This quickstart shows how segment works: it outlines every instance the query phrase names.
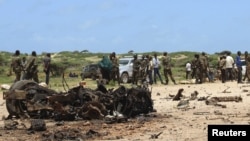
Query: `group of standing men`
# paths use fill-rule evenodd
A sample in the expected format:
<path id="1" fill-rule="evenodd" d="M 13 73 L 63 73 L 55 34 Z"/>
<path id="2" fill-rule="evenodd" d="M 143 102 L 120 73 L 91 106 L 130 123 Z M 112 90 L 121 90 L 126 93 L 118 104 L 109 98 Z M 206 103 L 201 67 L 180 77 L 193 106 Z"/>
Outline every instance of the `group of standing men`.
<path id="1" fill-rule="evenodd" d="M 16 50 L 12 58 L 12 59 L 10 67 L 10 75 L 12 71 L 15 73 L 15 78 L 14 82 L 16 82 L 22 80 L 33 80 L 38 83 L 39 83 L 38 74 L 38 62 L 37 55 L 35 51 L 32 51 L 31 55 L 26 59 L 26 57 L 23 57 L 21 58 L 19 50 Z M 45 81 L 48 86 L 49 82 L 50 68 L 51 60 L 50 53 L 47 53 L 45 57 L 43 59 L 43 70 L 46 76 Z"/>
<path id="2" fill-rule="evenodd" d="M 221 79 L 222 83 L 225 83 L 227 81 L 232 81 L 236 78 L 237 79 L 237 83 L 244 83 L 242 82 L 246 80 L 244 79 L 248 79 L 248 82 L 250 82 L 250 58 L 247 51 L 245 51 L 244 56 L 244 57 L 246 64 L 246 70 L 244 78 L 242 75 L 242 64 L 243 66 L 241 59 L 242 61 L 241 56 L 242 55 L 241 51 L 238 51 L 235 59 L 232 57 L 230 52 L 229 52 L 225 55 L 221 56 L 218 64 L 219 68 L 219 69 L 221 72 Z M 236 69 L 235 69 L 234 65 L 235 66 L 236 64 Z M 234 73 L 235 71 L 236 73 L 236 74 Z"/>
<path id="3" fill-rule="evenodd" d="M 143 55 L 141 59 L 138 58 L 137 54 L 134 55 L 132 83 L 137 85 L 140 79 L 142 83 L 148 78 L 151 85 L 154 83 L 157 84 L 157 77 L 160 79 L 161 83 L 168 85 L 169 81 L 169 77 L 175 85 L 176 82 L 173 76 L 171 68 L 171 59 L 167 52 L 163 52 L 163 56 L 160 61 L 156 53 L 152 56 L 148 55 Z M 15 82 L 21 80 L 28 80 L 32 79 L 36 82 L 39 82 L 38 75 L 38 61 L 36 52 L 33 50 L 31 54 L 26 61 L 26 57 L 20 57 L 20 51 L 16 50 L 15 54 L 13 55 L 11 65 L 11 69 L 15 74 Z M 221 72 L 221 81 L 224 83 L 229 80 L 233 81 L 233 77 L 234 63 L 237 67 L 237 82 L 242 84 L 242 80 L 248 79 L 250 82 L 250 58 L 247 51 L 245 52 L 246 70 L 246 75 L 242 78 L 242 70 L 241 53 L 242 52 L 238 51 L 235 60 L 234 60 L 229 51 L 226 55 L 221 56 L 218 65 L 218 67 Z M 189 73 L 196 81 L 196 83 L 203 83 L 205 78 L 211 79 L 209 76 L 209 63 L 208 58 L 205 52 L 202 52 L 201 55 L 195 54 L 192 62 L 186 64 L 186 79 L 188 79 Z M 117 81 L 120 86 L 119 64 L 119 60 L 117 57 L 115 52 L 112 52 L 108 58 L 104 56 L 102 60 L 99 63 L 101 70 L 102 75 L 105 79 L 110 80 Z M 43 70 L 46 76 L 45 81 L 48 86 L 49 83 L 50 72 L 51 66 L 51 56 L 48 52 L 43 59 Z M 161 64 L 163 67 L 163 72 L 165 79 L 165 84 L 160 73 L 160 72 Z"/>
<path id="4" fill-rule="evenodd" d="M 152 56 L 148 55 L 144 55 L 140 58 L 139 59 L 137 54 L 133 54 L 133 67 L 132 80 L 132 84 L 137 85 L 138 85 L 139 79 L 141 83 L 142 83 L 149 79 L 149 84 L 153 85 L 153 83 L 157 84 L 157 77 L 159 78 L 162 84 L 166 84 L 167 85 L 169 81 L 169 76 L 170 78 L 174 84 L 176 84 L 175 80 L 173 77 L 171 67 L 171 59 L 167 52 L 163 52 L 163 56 L 161 61 L 159 60 L 156 53 Z M 119 64 L 119 60 L 114 51 L 113 53 L 111 53 L 109 57 L 105 56 L 103 56 L 102 60 L 98 63 L 100 67 L 101 75 L 102 73 L 102 78 L 108 80 L 108 82 L 111 80 L 115 82 L 116 80 L 120 86 Z M 165 83 L 164 83 L 160 73 L 161 64 L 163 66 L 163 70 L 166 81 Z"/>
<path id="5" fill-rule="evenodd" d="M 191 72 L 191 77 L 194 78 L 195 78 L 195 82 L 196 84 L 200 84 L 204 83 L 206 77 L 207 78 L 211 81 L 212 81 L 212 80 L 209 75 L 208 73 L 209 71 L 209 63 L 208 58 L 205 52 L 202 52 L 200 56 L 200 54 L 196 54 L 195 53 L 194 58 L 191 63 L 191 64 L 192 65 L 188 64 L 186 66 L 187 71 L 191 69 L 189 67 L 191 66 L 192 74 Z M 189 74 L 186 74 L 186 78 L 187 76 Z M 187 73 L 189 73 L 188 71 Z"/>
<path id="6" fill-rule="evenodd" d="M 109 83 L 111 79 L 113 82 L 117 81 L 120 86 L 119 66 L 119 59 L 117 57 L 115 52 L 113 52 L 108 56 L 110 57 L 104 56 L 103 56 L 102 60 L 98 63 L 100 68 L 101 76 L 102 78 L 107 80 L 108 82 L 106 83 Z"/>
<path id="7" fill-rule="evenodd" d="M 145 82 L 148 76 L 149 81 L 149 85 L 150 83 L 152 85 L 153 83 L 157 84 L 157 76 L 160 80 L 162 85 L 163 84 L 168 85 L 169 81 L 168 75 L 169 76 L 173 83 L 176 84 L 175 80 L 173 77 L 171 67 L 171 59 L 167 52 L 163 52 L 163 56 L 160 61 L 156 53 L 153 56 L 153 57 L 149 55 L 144 55 L 143 54 L 142 59 L 138 59 L 138 57 L 135 53 L 134 57 L 133 68 L 132 84 L 133 84 L 137 85 L 139 78 L 143 84 L 144 80 Z M 160 73 L 161 64 L 163 67 L 163 71 L 165 78 L 165 84 Z"/>

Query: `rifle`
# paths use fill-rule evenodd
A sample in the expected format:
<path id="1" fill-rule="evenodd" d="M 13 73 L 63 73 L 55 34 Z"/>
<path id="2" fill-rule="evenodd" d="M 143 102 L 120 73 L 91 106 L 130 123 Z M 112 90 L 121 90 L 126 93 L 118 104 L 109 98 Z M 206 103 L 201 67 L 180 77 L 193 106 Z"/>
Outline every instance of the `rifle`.
<path id="1" fill-rule="evenodd" d="M 13 67 L 12 62 L 9 69 L 9 73 L 8 71 L 7 76 L 11 76 L 12 75 L 12 71 Z"/>
<path id="2" fill-rule="evenodd" d="M 62 82 L 64 90 L 67 92 L 67 91 L 64 84 L 64 82 L 69 90 L 69 87 L 66 81 L 64 75 L 64 71 L 62 77 Z"/>

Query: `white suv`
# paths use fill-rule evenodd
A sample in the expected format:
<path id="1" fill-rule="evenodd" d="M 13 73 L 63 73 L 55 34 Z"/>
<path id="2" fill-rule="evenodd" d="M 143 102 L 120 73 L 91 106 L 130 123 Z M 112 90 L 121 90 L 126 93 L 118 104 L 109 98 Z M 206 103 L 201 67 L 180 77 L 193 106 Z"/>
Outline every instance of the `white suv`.
<path id="1" fill-rule="evenodd" d="M 244 76 L 246 73 L 246 61 L 245 60 L 241 60 L 242 64 L 242 75 Z"/>
<path id="2" fill-rule="evenodd" d="M 241 60 L 242 64 L 242 75 L 244 76 L 246 73 L 246 61 L 245 60 Z M 236 63 L 235 65 L 234 63 L 235 69 L 237 69 Z"/>
<path id="3" fill-rule="evenodd" d="M 124 57 L 119 59 L 119 66 L 120 82 L 123 83 L 128 83 L 132 80 L 133 70 L 133 64 L 134 60 L 133 56 L 126 56 Z M 139 55 L 137 56 L 140 61 L 142 59 L 142 55 Z M 148 77 L 146 78 L 149 83 L 149 78 Z"/>
<path id="4" fill-rule="evenodd" d="M 132 57 L 123 57 L 125 58 L 120 58 L 119 60 L 119 64 L 120 78 L 120 82 L 123 83 L 127 83 L 131 80 L 132 76 L 133 68 L 133 64 L 134 58 Z"/>

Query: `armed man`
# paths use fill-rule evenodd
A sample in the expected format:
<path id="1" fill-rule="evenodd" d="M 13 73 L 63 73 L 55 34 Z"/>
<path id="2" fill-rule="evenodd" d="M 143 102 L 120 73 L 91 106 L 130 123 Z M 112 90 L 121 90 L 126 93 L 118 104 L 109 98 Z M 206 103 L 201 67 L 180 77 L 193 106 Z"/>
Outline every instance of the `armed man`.
<path id="1" fill-rule="evenodd" d="M 164 52 L 163 54 L 162 61 L 164 70 L 163 68 L 163 70 L 166 81 L 166 85 L 168 85 L 169 80 L 168 76 L 169 74 L 170 78 L 175 85 L 176 85 L 175 79 L 173 77 L 171 67 L 171 59 L 167 52 Z"/>
<path id="2" fill-rule="evenodd" d="M 13 74 L 11 73 L 12 71 L 12 69 L 15 74 L 15 78 L 14 82 L 16 82 L 20 80 L 21 78 L 21 73 L 23 68 L 22 66 L 22 62 L 20 56 L 20 51 L 18 50 L 16 50 L 14 55 L 13 55 L 11 64 L 10 68 L 11 66 L 10 70 L 11 68 L 9 75 Z"/>
<path id="3" fill-rule="evenodd" d="M 32 53 L 30 57 L 28 58 L 27 62 L 24 67 L 24 79 L 28 80 L 32 79 L 36 82 L 38 83 L 39 82 L 38 77 L 38 69 L 37 56 L 35 51 L 32 51 Z"/>
<path id="4" fill-rule="evenodd" d="M 112 63 L 111 75 L 111 79 L 115 82 L 116 79 L 119 85 L 120 85 L 119 69 L 119 61 L 117 57 L 116 58 L 116 54 L 114 51 L 111 55 L 110 59 Z"/>
<path id="5" fill-rule="evenodd" d="M 141 63 L 140 68 L 140 74 L 139 72 L 140 76 L 141 82 L 142 83 L 146 81 L 147 74 L 147 71 L 148 59 L 144 57 L 146 56 L 144 55 L 142 55 Z"/>
<path id="6" fill-rule="evenodd" d="M 137 85 L 138 83 L 139 76 L 140 70 L 141 62 L 142 61 L 138 60 L 138 57 L 136 53 L 134 56 L 133 68 L 132 83 L 132 84 Z"/>
<path id="7" fill-rule="evenodd" d="M 202 84 L 203 82 L 203 74 L 202 74 L 204 69 L 202 68 L 204 67 L 203 64 L 202 60 L 200 58 L 199 54 L 195 54 L 194 56 L 195 60 L 194 58 L 194 65 L 193 63 L 195 70 L 195 74 L 194 74 L 196 81 L 195 80 L 196 84 Z"/>

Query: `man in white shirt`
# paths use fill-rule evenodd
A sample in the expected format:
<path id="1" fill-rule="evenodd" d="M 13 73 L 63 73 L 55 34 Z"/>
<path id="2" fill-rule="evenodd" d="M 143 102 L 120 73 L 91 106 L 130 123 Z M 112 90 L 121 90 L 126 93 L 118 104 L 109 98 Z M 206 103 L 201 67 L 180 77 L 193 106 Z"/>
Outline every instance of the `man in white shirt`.
<path id="1" fill-rule="evenodd" d="M 233 71 L 234 61 L 233 57 L 232 57 L 230 52 L 227 53 L 226 62 L 226 80 L 228 81 L 229 80 L 233 81 L 234 80 L 233 77 Z"/>
<path id="2" fill-rule="evenodd" d="M 187 81 L 190 77 L 191 69 L 191 64 L 192 63 L 188 62 L 186 64 L 186 79 Z"/>
<path id="3" fill-rule="evenodd" d="M 160 64 L 160 62 L 158 58 L 157 59 L 157 54 L 155 53 L 153 58 L 153 62 L 154 74 L 154 83 L 156 84 L 157 83 L 156 79 L 157 81 L 156 77 L 158 76 L 161 82 L 162 85 L 163 83 L 163 81 L 159 70 Z"/>

